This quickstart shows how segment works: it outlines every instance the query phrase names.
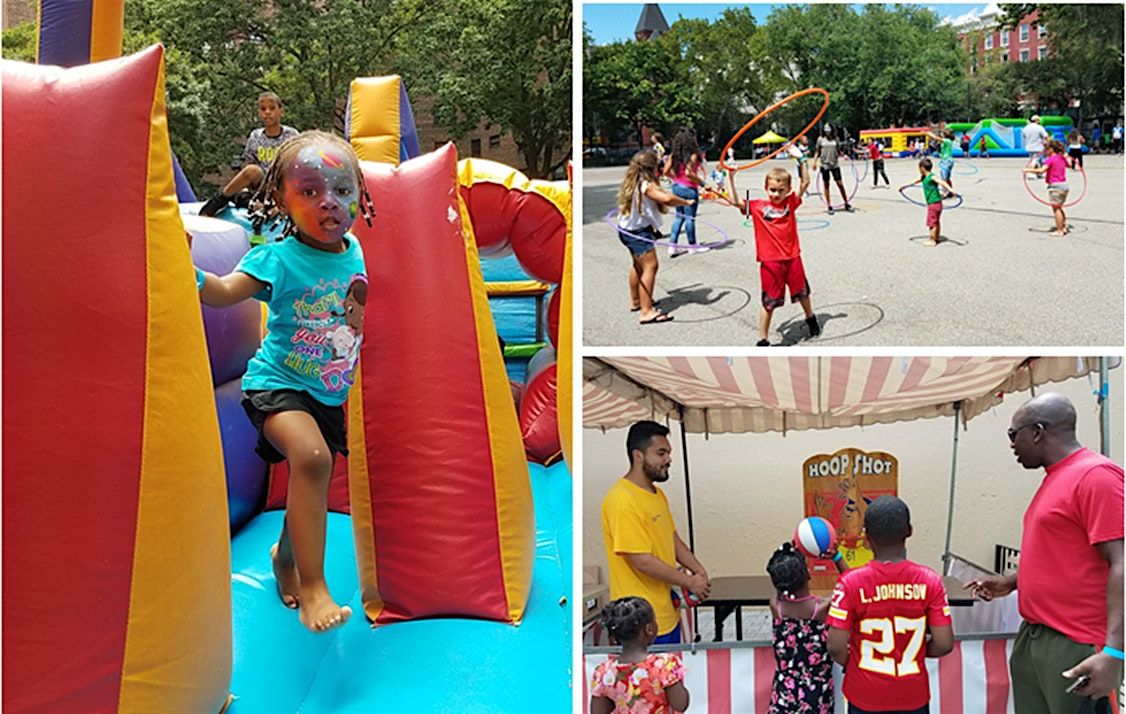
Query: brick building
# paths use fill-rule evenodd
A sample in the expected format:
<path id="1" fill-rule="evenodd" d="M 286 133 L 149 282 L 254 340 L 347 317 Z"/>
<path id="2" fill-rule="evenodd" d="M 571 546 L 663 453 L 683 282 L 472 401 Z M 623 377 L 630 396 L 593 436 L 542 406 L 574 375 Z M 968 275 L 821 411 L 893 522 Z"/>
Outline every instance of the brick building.
<path id="1" fill-rule="evenodd" d="M 1022 18 L 1016 29 L 1002 29 L 998 27 L 999 12 L 989 12 L 974 21 L 955 28 L 959 38 L 971 59 L 967 72 L 974 74 L 978 68 L 992 62 L 1024 62 L 1037 61 L 1049 57 L 1048 36 L 1047 29 L 1039 23 L 1038 11 L 1034 11 Z"/>

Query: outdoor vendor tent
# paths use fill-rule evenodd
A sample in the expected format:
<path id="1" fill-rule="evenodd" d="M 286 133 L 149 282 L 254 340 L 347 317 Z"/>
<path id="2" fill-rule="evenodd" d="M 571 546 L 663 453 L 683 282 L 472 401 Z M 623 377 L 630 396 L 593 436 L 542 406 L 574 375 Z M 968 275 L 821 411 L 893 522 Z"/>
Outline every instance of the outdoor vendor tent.
<path id="1" fill-rule="evenodd" d="M 882 357 L 827 356 L 761 357 L 587 357 L 583 364 L 583 423 L 585 428 L 623 428 L 640 419 L 681 422 L 690 543 L 693 533 L 686 433 L 757 433 L 869 425 L 955 415 L 964 429 L 972 419 L 1001 402 L 1002 394 L 1033 389 L 1040 385 L 1091 375 L 1101 406 L 1102 453 L 1108 453 L 1108 422 L 1106 370 L 1119 366 L 1119 358 L 1081 357 Z M 949 553 L 957 458 L 958 429 L 954 429 L 950 493 L 945 558 Z"/>

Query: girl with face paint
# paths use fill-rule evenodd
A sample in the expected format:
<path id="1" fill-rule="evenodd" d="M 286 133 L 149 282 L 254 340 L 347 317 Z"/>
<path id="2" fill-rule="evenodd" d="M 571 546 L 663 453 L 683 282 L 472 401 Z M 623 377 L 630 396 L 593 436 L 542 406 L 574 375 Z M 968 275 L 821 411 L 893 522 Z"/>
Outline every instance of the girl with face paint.
<path id="1" fill-rule="evenodd" d="M 360 213 L 368 223 L 374 214 L 356 155 L 348 144 L 335 135 L 307 131 L 281 145 L 258 194 L 266 212 L 287 220 L 286 238 L 250 249 L 232 273 L 221 277 L 196 270 L 202 303 L 222 308 L 252 297 L 269 304 L 268 334 L 247 367 L 242 381 L 244 408 L 259 433 L 257 451 L 268 463 L 289 462 L 287 510 L 279 540 L 270 553 L 279 596 L 285 606 L 298 609 L 300 622 L 316 633 L 344 625 L 352 610 L 336 603 L 329 592 L 323 573 L 328 487 L 336 454 L 348 455 L 343 406 L 352 383 L 363 336 L 363 311 L 368 289 L 361 243 L 348 232 Z"/>

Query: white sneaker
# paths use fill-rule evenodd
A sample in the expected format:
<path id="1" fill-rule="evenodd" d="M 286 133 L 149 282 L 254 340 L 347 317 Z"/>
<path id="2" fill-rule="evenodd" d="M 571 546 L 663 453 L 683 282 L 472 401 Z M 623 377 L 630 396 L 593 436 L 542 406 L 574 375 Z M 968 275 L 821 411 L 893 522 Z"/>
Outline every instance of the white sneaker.
<path id="1" fill-rule="evenodd" d="M 712 249 L 708 246 L 694 246 L 691 250 L 691 252 L 696 253 L 704 253 Z"/>
<path id="2" fill-rule="evenodd" d="M 668 250 L 668 255 L 671 257 L 678 255 L 682 252 L 681 249 L 675 246 L 670 246 Z"/>

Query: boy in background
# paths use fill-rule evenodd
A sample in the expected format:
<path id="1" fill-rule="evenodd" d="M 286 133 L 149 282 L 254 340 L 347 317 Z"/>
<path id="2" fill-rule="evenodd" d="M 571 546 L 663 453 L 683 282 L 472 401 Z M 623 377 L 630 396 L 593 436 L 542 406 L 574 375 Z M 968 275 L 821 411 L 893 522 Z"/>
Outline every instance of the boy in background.
<path id="1" fill-rule="evenodd" d="M 842 573 L 833 594 L 826 622 L 830 628 L 826 639 L 830 656 L 845 668 L 842 690 L 848 701 L 848 714 L 867 714 L 871 712 L 894 712 L 898 714 L 928 714 L 930 700 L 929 683 L 924 657 L 942 657 L 953 650 L 953 635 L 947 598 L 940 576 L 932 570 L 906 559 L 905 539 L 912 534 L 909 509 L 903 501 L 893 496 L 882 496 L 869 504 L 865 516 L 866 541 L 874 553 L 874 559 L 865 565 Z"/>
<path id="2" fill-rule="evenodd" d="M 939 190 L 940 186 L 948 191 L 948 196 L 953 197 L 957 196 L 951 185 L 939 178 L 935 177 L 932 171 L 933 165 L 930 159 L 924 158 L 919 161 L 920 178 L 899 188 L 901 192 L 910 186 L 922 183 L 927 208 L 926 223 L 929 230 L 930 246 L 937 246 L 940 240 L 941 230 L 942 196 Z"/>
<path id="3" fill-rule="evenodd" d="M 285 112 L 280 99 L 274 92 L 262 92 L 257 99 L 258 116 L 264 127 L 253 130 L 248 138 L 241 158 L 242 168 L 224 187 L 221 192 L 209 199 L 200 210 L 201 216 L 213 216 L 224 210 L 233 196 L 245 188 L 255 189 L 261 185 L 262 180 L 280 145 L 298 133 L 295 128 L 279 123 Z"/>

